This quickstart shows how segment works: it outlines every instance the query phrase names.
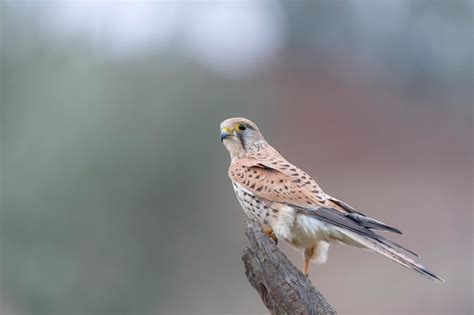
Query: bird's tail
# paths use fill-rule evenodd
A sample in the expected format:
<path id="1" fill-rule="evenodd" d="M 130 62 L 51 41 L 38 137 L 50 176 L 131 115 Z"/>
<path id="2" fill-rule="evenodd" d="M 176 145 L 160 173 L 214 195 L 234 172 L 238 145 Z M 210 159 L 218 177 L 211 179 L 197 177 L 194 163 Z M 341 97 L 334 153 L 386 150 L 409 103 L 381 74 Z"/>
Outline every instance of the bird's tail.
<path id="1" fill-rule="evenodd" d="M 341 228 L 340 231 L 342 233 L 359 243 L 363 246 L 367 248 L 375 251 L 383 255 L 407 268 L 413 270 L 434 281 L 441 282 L 445 282 L 442 278 L 437 276 L 427 268 L 401 253 L 390 246 L 379 241 Z"/>

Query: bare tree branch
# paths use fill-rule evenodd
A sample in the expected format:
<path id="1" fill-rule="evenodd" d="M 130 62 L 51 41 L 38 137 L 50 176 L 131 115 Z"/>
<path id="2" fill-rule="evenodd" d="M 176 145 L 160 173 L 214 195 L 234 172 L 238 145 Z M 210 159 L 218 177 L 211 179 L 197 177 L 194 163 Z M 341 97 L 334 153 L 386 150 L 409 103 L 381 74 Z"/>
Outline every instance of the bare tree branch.
<path id="1" fill-rule="evenodd" d="M 280 251 L 273 241 L 267 236 L 258 223 L 248 220 L 246 223 L 246 235 L 251 245 L 245 249 L 242 259 L 245 265 L 246 275 L 251 285 L 256 289 L 265 305 L 272 314 L 312 314 L 316 315 L 337 314 L 331 306 L 326 300 L 320 292 L 316 290 L 307 277 L 292 264 L 288 258 Z"/>

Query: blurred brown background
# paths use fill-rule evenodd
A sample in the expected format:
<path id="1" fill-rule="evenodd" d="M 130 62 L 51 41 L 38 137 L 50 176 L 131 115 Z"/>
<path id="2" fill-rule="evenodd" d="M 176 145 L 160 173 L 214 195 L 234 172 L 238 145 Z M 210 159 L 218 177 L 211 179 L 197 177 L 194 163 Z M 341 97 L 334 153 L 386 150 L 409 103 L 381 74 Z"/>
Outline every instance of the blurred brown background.
<path id="1" fill-rule="evenodd" d="M 311 1 L 305 2 L 261 1 L 204 2 L 142 1 L 0 1 L 1 76 L 0 87 L 1 184 L 0 247 L 0 311 L 2 315 L 45 314 L 266 314 L 266 310 L 245 278 L 240 255 L 246 243 L 242 223 L 244 219 L 226 175 L 229 158 L 218 138 L 220 121 L 231 116 L 245 116 L 258 123 L 268 141 L 290 160 L 315 177 L 327 192 L 348 202 L 369 215 L 402 229 L 405 235 L 393 238 L 420 254 L 420 260 L 447 280 L 445 284 L 435 284 L 375 254 L 338 245 L 332 246 L 328 263 L 313 269 L 311 279 L 341 314 L 473 314 L 473 301 L 473 6 L 471 1 Z M 300 267 L 301 255 L 280 242 L 285 252 Z"/>

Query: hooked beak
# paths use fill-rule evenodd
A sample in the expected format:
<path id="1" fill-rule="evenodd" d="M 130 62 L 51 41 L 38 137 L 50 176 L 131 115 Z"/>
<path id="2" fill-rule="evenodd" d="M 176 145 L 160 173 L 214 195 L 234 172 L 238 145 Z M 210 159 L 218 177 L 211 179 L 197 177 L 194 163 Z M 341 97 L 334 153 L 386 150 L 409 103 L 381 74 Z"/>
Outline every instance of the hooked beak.
<path id="1" fill-rule="evenodd" d="M 231 129 L 226 127 L 224 127 L 221 131 L 220 137 L 221 141 L 222 141 L 233 135 L 233 133 Z"/>
<path id="2" fill-rule="evenodd" d="M 222 131 L 220 135 L 220 138 L 221 142 L 225 139 L 231 136 L 233 134 L 230 134 L 226 132 Z"/>

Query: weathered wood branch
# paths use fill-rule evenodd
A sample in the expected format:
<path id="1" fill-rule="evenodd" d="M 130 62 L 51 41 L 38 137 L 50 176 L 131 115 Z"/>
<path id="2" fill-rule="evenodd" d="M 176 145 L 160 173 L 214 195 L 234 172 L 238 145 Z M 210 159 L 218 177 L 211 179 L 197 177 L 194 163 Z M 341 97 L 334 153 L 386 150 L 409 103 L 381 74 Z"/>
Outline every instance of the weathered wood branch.
<path id="1" fill-rule="evenodd" d="M 317 291 L 306 276 L 292 264 L 288 258 L 279 250 L 274 241 L 269 238 L 258 223 L 248 220 L 246 222 L 245 233 L 251 245 L 245 249 L 242 259 L 245 265 L 246 275 L 251 285 L 256 289 L 265 305 L 272 314 L 312 314 L 316 315 L 337 314 L 331 306 L 319 291 Z"/>

